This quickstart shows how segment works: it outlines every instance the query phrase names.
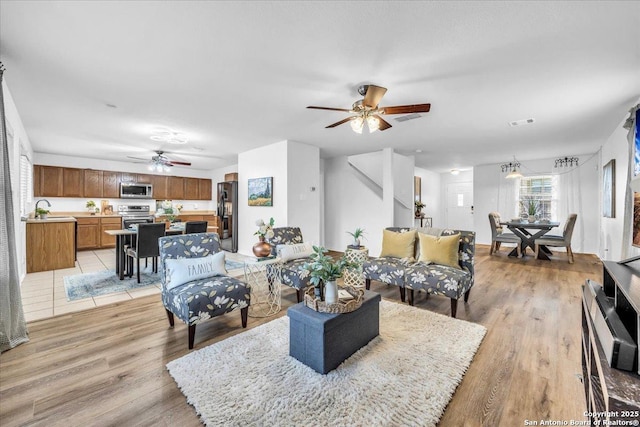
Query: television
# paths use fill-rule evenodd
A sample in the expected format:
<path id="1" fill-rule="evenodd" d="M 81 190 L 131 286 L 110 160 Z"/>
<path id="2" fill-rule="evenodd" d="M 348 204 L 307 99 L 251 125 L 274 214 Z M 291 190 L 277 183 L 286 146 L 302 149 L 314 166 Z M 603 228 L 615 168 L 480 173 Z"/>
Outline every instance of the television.
<path id="1" fill-rule="evenodd" d="M 634 153 L 633 176 L 629 184 L 633 192 L 633 204 L 632 227 L 632 246 L 640 248 L 640 129 L 640 109 L 635 110 L 635 122 L 633 128 L 634 134 Z M 619 264 L 626 264 L 640 259 L 640 256 L 636 256 L 628 259 L 619 261 Z"/>

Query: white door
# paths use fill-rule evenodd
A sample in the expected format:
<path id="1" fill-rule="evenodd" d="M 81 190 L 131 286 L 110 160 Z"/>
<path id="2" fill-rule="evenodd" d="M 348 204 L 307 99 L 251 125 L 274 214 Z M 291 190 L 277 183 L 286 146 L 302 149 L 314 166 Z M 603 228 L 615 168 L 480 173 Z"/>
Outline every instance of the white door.
<path id="1" fill-rule="evenodd" d="M 474 223 L 473 218 L 473 186 L 472 182 L 462 182 L 458 183 L 452 183 L 447 185 L 446 202 L 446 224 L 447 228 L 461 230 L 473 230 Z"/>

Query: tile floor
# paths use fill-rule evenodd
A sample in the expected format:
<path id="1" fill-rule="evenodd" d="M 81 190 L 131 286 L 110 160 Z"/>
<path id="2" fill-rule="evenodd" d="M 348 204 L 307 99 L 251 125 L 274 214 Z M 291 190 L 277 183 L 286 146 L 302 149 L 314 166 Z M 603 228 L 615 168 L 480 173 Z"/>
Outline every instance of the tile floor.
<path id="1" fill-rule="evenodd" d="M 101 296 L 72 301 L 67 300 L 64 287 L 64 276 L 93 272 L 111 269 L 115 269 L 115 258 L 114 249 L 102 249 L 93 251 L 80 251 L 77 255 L 76 267 L 72 268 L 33 273 L 27 274 L 21 286 L 22 299 L 25 318 L 27 322 L 38 320 L 77 311 L 89 309 L 108 304 L 154 294 L 160 294 L 160 284 Z M 241 262 L 247 257 L 237 254 L 227 252 L 226 257 L 230 260 Z M 230 274 L 235 276 L 243 273 L 243 269 L 231 270 Z"/>

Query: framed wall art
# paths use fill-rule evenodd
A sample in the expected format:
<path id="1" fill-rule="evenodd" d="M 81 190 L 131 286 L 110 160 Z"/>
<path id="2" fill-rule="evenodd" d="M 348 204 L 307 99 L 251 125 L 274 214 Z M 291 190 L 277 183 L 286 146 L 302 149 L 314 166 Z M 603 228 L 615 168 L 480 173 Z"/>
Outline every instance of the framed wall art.
<path id="1" fill-rule="evenodd" d="M 273 177 L 264 177 L 262 178 L 252 178 L 248 179 L 248 206 L 273 206 Z"/>

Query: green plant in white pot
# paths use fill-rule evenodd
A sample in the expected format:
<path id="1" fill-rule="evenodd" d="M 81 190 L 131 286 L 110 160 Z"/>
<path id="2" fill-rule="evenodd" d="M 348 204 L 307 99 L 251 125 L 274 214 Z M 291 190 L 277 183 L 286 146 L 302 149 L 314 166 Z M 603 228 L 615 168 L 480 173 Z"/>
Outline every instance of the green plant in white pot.
<path id="1" fill-rule="evenodd" d="M 314 253 L 309 256 L 313 260 L 304 264 L 301 268 L 309 273 L 310 281 L 315 286 L 315 296 L 329 304 L 337 303 L 338 299 L 337 279 L 341 277 L 345 269 L 356 268 L 357 265 L 349 261 L 343 256 L 339 260 L 335 260 L 330 256 L 325 254 L 329 251 L 323 247 L 313 246 Z"/>
<path id="2" fill-rule="evenodd" d="M 39 208 L 36 208 L 35 213 L 36 217 L 42 219 L 42 220 L 46 219 L 50 211 L 42 208 L 37 207 Z"/>
<path id="3" fill-rule="evenodd" d="M 524 202 L 523 201 L 523 205 L 524 209 L 528 216 L 528 221 L 531 223 L 535 222 L 537 214 L 539 209 L 539 205 L 538 201 L 531 199 Z"/>
<path id="4" fill-rule="evenodd" d="M 361 238 L 364 238 L 364 233 L 365 235 L 364 229 L 360 228 L 356 228 L 355 231 L 351 232 L 348 231 L 347 234 L 351 235 L 353 238 L 353 242 L 351 246 L 351 247 L 356 248 L 360 248 L 361 244 Z"/>
<path id="5" fill-rule="evenodd" d="M 94 201 L 92 200 L 90 200 L 86 202 L 86 207 L 91 214 L 93 215 L 96 213 L 97 209 L 97 207 Z"/>

